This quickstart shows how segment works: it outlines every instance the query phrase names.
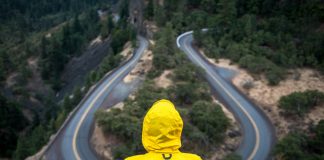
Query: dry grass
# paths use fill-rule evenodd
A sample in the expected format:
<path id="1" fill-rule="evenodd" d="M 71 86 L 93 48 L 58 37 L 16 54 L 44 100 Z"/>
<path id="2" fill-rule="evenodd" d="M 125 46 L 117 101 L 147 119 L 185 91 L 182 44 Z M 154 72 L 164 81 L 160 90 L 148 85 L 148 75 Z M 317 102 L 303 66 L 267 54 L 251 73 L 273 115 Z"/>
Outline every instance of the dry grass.
<path id="1" fill-rule="evenodd" d="M 238 73 L 236 77 L 232 81 L 235 86 L 244 93 L 256 103 L 268 116 L 272 122 L 275 126 L 277 136 L 280 138 L 287 134 L 288 132 L 297 128 L 302 129 L 306 129 L 308 125 L 312 124 L 316 124 L 320 119 L 324 119 L 324 105 L 316 107 L 308 114 L 303 118 L 291 119 L 283 117 L 280 113 L 281 111 L 278 107 L 278 102 L 281 97 L 290 94 L 294 92 L 299 92 L 307 90 L 318 90 L 324 92 L 324 76 L 319 74 L 317 71 L 311 69 L 305 68 L 297 69 L 288 71 L 287 77 L 285 80 L 281 81 L 279 85 L 275 86 L 271 86 L 267 85 L 267 81 L 264 76 L 253 76 L 243 69 L 238 66 L 239 65 L 232 64 L 230 60 L 226 59 L 219 59 L 216 63 L 215 59 L 207 58 L 210 62 L 218 66 L 234 70 Z M 253 87 L 249 89 L 244 89 L 243 84 L 248 81 L 253 82 Z M 298 75 L 298 78 L 295 76 Z"/>

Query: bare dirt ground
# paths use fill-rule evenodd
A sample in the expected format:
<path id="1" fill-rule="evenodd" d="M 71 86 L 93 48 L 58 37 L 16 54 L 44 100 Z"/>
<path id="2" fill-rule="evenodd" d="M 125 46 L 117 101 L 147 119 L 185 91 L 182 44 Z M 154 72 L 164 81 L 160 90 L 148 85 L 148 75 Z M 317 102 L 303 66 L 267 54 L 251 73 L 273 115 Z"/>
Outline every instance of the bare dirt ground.
<path id="1" fill-rule="evenodd" d="M 9 87 L 13 87 L 15 85 L 16 81 L 15 79 L 18 75 L 19 74 L 15 72 L 15 73 L 10 74 L 6 80 L 6 86 Z"/>
<path id="2" fill-rule="evenodd" d="M 154 81 L 157 87 L 163 88 L 167 88 L 172 85 L 172 80 L 170 78 L 173 73 L 173 70 L 165 70 L 160 76 L 154 79 Z"/>
<path id="3" fill-rule="evenodd" d="M 92 135 L 90 141 L 91 144 L 96 152 L 100 157 L 102 159 L 107 160 L 111 160 L 113 159 L 112 152 L 112 148 L 120 143 L 120 139 L 119 141 L 116 136 L 108 134 L 107 135 L 103 134 L 103 132 L 101 128 L 96 124 Z M 117 108 L 122 109 L 125 103 L 121 102 L 109 108 L 105 111 L 109 112 L 111 109 L 112 108 Z"/>
<path id="4" fill-rule="evenodd" d="M 152 51 L 147 49 L 148 50 L 145 50 L 141 58 L 138 63 L 137 63 L 135 67 L 123 80 L 126 83 L 128 83 L 132 81 L 140 76 L 142 76 L 146 74 L 152 67 L 152 63 L 153 57 Z"/>
<path id="5" fill-rule="evenodd" d="M 134 50 L 135 49 L 131 46 L 131 42 L 127 42 L 124 46 L 123 50 L 120 54 L 123 56 L 124 60 L 126 60 L 130 59 Z"/>
<path id="6" fill-rule="evenodd" d="M 115 108 L 119 108 L 117 109 L 123 110 L 124 106 L 124 103 L 122 102 L 120 102 L 111 107 L 107 109 L 107 113 L 108 112 L 112 109 Z"/>
<path id="7" fill-rule="evenodd" d="M 237 65 L 231 63 L 230 60 L 224 59 L 219 59 L 216 63 L 215 59 L 207 58 L 210 62 L 218 66 L 234 70 L 238 73 L 236 77 L 234 77 L 233 82 L 234 85 L 256 103 L 268 116 L 274 125 L 275 125 L 277 137 L 281 138 L 288 133 L 288 132 L 297 128 L 302 129 L 306 129 L 308 125 L 315 124 L 321 119 L 324 119 L 324 105 L 319 106 L 314 109 L 303 118 L 295 119 L 291 119 L 283 117 L 280 113 L 281 111 L 278 107 L 278 101 L 281 97 L 289 94 L 294 92 L 298 92 L 308 90 L 318 90 L 324 92 L 324 76 L 319 74 L 315 70 L 303 68 L 301 69 L 289 70 L 286 80 L 281 81 L 279 85 L 275 86 L 267 86 L 267 80 L 262 76 L 254 77 L 245 70 L 241 68 Z M 253 87 L 249 89 L 244 89 L 243 85 L 247 82 L 252 82 Z"/>
<path id="8" fill-rule="evenodd" d="M 101 129 L 98 125 L 95 125 L 95 127 L 90 141 L 93 148 L 99 156 L 105 159 L 112 159 L 111 150 L 112 149 L 108 148 L 110 140 L 109 142 L 106 137 L 104 135 Z"/>
<path id="9" fill-rule="evenodd" d="M 108 136 L 109 135 L 104 135 L 101 128 L 97 125 L 96 124 L 90 141 L 90 142 L 93 147 L 93 148 L 99 156 L 103 159 L 108 160 L 112 160 L 113 158 L 111 154 L 111 145 L 112 147 L 114 143 L 115 144 L 114 140 L 112 135 Z"/>
<path id="10" fill-rule="evenodd" d="M 90 43 L 90 47 L 91 46 L 102 43 L 102 39 L 101 36 L 96 37 L 94 40 L 93 39 Z"/>
<path id="11" fill-rule="evenodd" d="M 152 21 L 146 21 L 148 20 L 144 21 L 144 23 L 146 30 L 147 35 L 149 38 L 153 38 L 154 33 L 158 32 L 159 30 L 159 29 L 156 24 L 156 23 Z"/>
<path id="12" fill-rule="evenodd" d="M 222 109 L 225 114 L 230 120 L 231 127 L 226 131 L 226 135 L 224 141 L 224 143 L 218 147 L 217 147 L 216 151 L 212 156 L 210 159 L 211 160 L 219 160 L 224 159 L 225 156 L 231 153 L 239 146 L 241 139 L 241 135 L 238 122 L 236 120 L 234 117 L 234 116 L 223 104 L 218 101 L 217 101 L 215 97 L 213 97 L 213 101 L 214 103 L 219 105 Z"/>

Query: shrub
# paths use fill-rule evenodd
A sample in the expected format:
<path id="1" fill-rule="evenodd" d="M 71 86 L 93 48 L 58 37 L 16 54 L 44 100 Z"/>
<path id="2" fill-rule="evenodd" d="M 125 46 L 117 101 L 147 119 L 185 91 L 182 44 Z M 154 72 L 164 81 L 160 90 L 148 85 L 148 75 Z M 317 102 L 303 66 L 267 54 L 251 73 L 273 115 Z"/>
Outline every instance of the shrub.
<path id="1" fill-rule="evenodd" d="M 285 113 L 290 114 L 297 114 L 300 116 L 304 115 L 306 113 L 311 109 L 317 105 L 324 102 L 324 93 L 316 90 L 306 90 L 308 91 L 300 92 L 295 92 L 289 95 L 281 97 L 279 101 L 279 108 L 283 109 Z"/>
<path id="2" fill-rule="evenodd" d="M 224 133 L 229 125 L 229 121 L 222 110 L 220 106 L 212 104 L 212 103 L 205 101 L 198 101 L 193 104 L 193 107 L 189 114 L 191 119 L 191 122 L 195 125 L 210 138 L 210 140 L 214 142 L 218 142 L 222 140 Z"/>
<path id="3" fill-rule="evenodd" d="M 232 153 L 230 154 L 226 156 L 225 156 L 224 160 L 242 160 L 242 157 L 239 155 L 235 153 Z"/>
<path id="4" fill-rule="evenodd" d="M 284 159 L 290 159 L 299 160 L 303 159 L 303 152 L 302 145 L 303 147 L 306 143 L 306 140 L 304 135 L 295 133 L 294 134 L 290 134 L 283 138 L 276 146 L 274 152 L 277 156 L 281 157 Z"/>

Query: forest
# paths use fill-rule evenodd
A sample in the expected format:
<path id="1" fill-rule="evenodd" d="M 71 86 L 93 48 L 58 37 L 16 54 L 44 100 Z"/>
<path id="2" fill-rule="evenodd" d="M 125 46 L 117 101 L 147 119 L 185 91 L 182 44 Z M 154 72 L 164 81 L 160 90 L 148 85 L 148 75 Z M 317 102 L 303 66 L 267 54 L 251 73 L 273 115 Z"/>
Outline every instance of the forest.
<path id="1" fill-rule="evenodd" d="M 175 64 L 182 67 L 176 68 L 172 77 L 174 84 L 170 87 L 165 89 L 156 87 L 152 79 L 146 79 L 143 85 L 136 93 L 136 97 L 132 100 L 130 99 L 126 100 L 125 105 L 122 110 L 117 108 L 112 109 L 108 112 L 100 109 L 96 114 L 96 120 L 98 124 L 102 129 L 105 134 L 114 134 L 118 139 L 122 143 L 113 147 L 112 150 L 113 157 L 116 159 L 123 159 L 134 154 L 145 153 L 145 151 L 139 138 L 142 132 L 142 121 L 147 111 L 155 101 L 164 98 L 173 101 L 184 121 L 182 152 L 194 152 L 205 158 L 210 157 L 214 150 L 215 146 L 221 144 L 225 135 L 225 131 L 229 128 L 230 124 L 228 119 L 219 105 L 213 103 L 211 98 L 207 83 L 200 78 L 199 68 L 197 68 L 193 65 L 180 53 L 175 53 L 177 56 Z M 154 70 L 150 70 L 149 74 L 154 74 Z M 162 34 L 166 35 L 170 34 Z"/>
<path id="2" fill-rule="evenodd" d="M 197 25 L 210 28 L 209 32 L 203 33 L 197 28 L 195 36 L 198 46 L 205 48 L 207 56 L 215 58 L 228 58 L 253 74 L 264 74 L 270 85 L 276 85 L 283 79 L 285 79 L 286 71 L 288 69 L 299 67 L 308 67 L 316 69 L 323 73 L 324 71 L 324 52 L 323 11 L 323 3 L 317 0 L 305 1 L 274 1 L 270 0 L 264 1 L 220 1 L 217 3 L 220 8 L 213 16 L 209 16 L 208 20 L 203 20 Z M 195 15 L 202 17 L 211 13 L 206 10 L 200 11 Z"/>
<path id="3" fill-rule="evenodd" d="M 175 40 L 160 35 L 178 35 L 186 31 L 194 30 L 195 45 L 203 49 L 208 57 L 219 59 L 220 58 L 226 58 L 246 69 L 253 75 L 265 75 L 269 85 L 278 85 L 280 81 L 285 79 L 289 69 L 304 68 L 310 68 L 315 70 L 322 74 L 324 73 L 324 32 L 323 28 L 324 16 L 324 3 L 319 0 L 299 1 L 285 0 L 281 1 L 269 0 L 192 0 L 188 1 L 182 0 L 165 0 L 162 5 L 157 1 L 149 0 L 145 10 L 145 18 L 150 21 L 154 21 L 161 30 L 155 34 L 154 39 L 158 42 L 153 49 L 154 57 L 153 61 L 154 65 L 153 71 L 148 74 L 148 78 L 153 78 L 161 74 L 162 70 L 176 68 L 175 73 L 180 75 L 184 72 L 177 72 L 177 55 L 169 56 L 175 52 L 172 45 L 168 44 L 168 40 Z M 277 159 L 323 159 L 323 151 L 317 148 L 323 147 L 317 140 L 322 141 L 323 137 L 323 132 L 322 121 L 316 126 L 311 127 L 303 131 L 299 130 L 293 131 L 279 141 L 273 154 Z M 295 117 L 302 117 L 316 107 L 323 104 L 323 93 L 315 90 L 309 90 L 302 92 L 298 92 L 282 97 L 279 101 L 279 106 L 284 116 Z M 235 155 L 229 155 L 228 159 L 241 159 Z M 201 28 L 208 28 L 208 32 L 202 32 Z M 181 100 L 185 102 L 188 95 L 186 95 Z M 187 90 L 190 94 L 194 89 L 192 88 Z M 290 144 L 294 147 L 287 151 L 286 147 L 290 148 Z"/>
<path id="4" fill-rule="evenodd" d="M 46 0 L 38 1 L 23 1 L 15 0 L 11 1 L 5 0 L 1 2 L 0 27 L 0 86 L 1 90 L 0 95 L 1 106 L 0 111 L 2 115 L 0 119 L 1 128 L 0 133 L 1 137 L 0 154 L 1 158 L 23 159 L 37 152 L 42 146 L 48 142 L 50 136 L 58 130 L 69 114 L 78 104 L 82 98 L 91 86 L 102 78 L 106 73 L 119 65 L 121 61 L 121 56 L 119 53 L 126 42 L 135 40 L 136 36 L 135 30 L 127 22 L 127 13 L 117 23 L 112 20 L 112 16 L 107 16 L 106 19 L 99 19 L 97 11 L 99 9 L 109 10 L 109 8 L 115 1 L 98 0 L 64 1 L 50 1 Z M 80 56 L 84 52 L 90 41 L 102 34 L 102 39 L 111 38 L 111 54 L 102 60 L 101 64 L 87 76 L 84 87 L 79 86 L 75 86 L 71 96 L 67 94 L 60 104 L 54 101 L 56 92 L 60 90 L 62 86 L 61 75 L 66 65 L 72 58 Z M 28 84 L 35 72 L 40 74 L 43 81 L 50 89 L 46 94 L 35 92 L 31 92 L 27 90 Z M 39 60 L 37 64 L 38 68 L 33 72 L 27 64 L 27 60 L 31 57 L 37 57 Z M 17 82 L 12 82 L 14 86 L 8 87 L 8 78 L 12 75 L 17 75 Z M 38 103 L 35 107 L 28 99 L 35 99 Z M 124 5 L 125 8 L 129 7 Z"/>
<path id="5" fill-rule="evenodd" d="M 159 32 L 154 34 L 155 45 L 150 47 L 153 52 L 153 65 L 141 87 L 135 93 L 135 99 L 127 99 L 122 110 L 117 108 L 110 109 L 109 113 L 103 110 L 96 111 L 96 122 L 101 128 L 104 134 L 114 135 L 120 143 L 112 148 L 112 156 L 116 159 L 122 159 L 135 154 L 146 153 L 138 137 L 141 137 L 142 120 L 148 110 L 155 101 L 164 98 L 173 101 L 184 121 L 183 140 L 183 144 L 182 151 L 187 152 L 193 152 L 198 154 L 204 158 L 211 157 L 215 150 L 215 146 L 219 146 L 223 142 L 226 130 L 230 127 L 230 122 L 219 105 L 215 104 L 212 100 L 211 93 L 207 84 L 201 77 L 203 71 L 190 63 L 186 56 L 177 49 L 175 42 L 178 32 L 170 21 L 160 26 Z M 173 71 L 171 78 L 173 82 L 172 86 L 165 88 L 158 88 L 154 83 L 153 79 L 160 76 L 164 70 L 172 69 Z M 228 159 L 241 159 L 235 154 L 229 155 Z M 154 1 L 149 1 L 148 7 L 152 6 Z M 144 12 L 147 17 L 149 13 Z"/>
<path id="6" fill-rule="evenodd" d="M 323 151 L 324 143 L 323 144 L 324 136 L 324 121 L 322 118 L 317 125 L 311 125 L 305 130 L 297 129 L 287 134 L 284 138 L 279 141 L 274 150 L 274 154 L 277 158 L 284 159 L 305 160 L 319 160 L 324 158 L 324 149 Z M 284 116 L 290 119 L 297 118 L 302 118 L 312 109 L 316 107 L 320 107 L 324 102 L 324 93 L 316 90 L 307 90 L 303 92 L 294 92 L 288 95 L 281 97 L 279 101 L 279 106 L 283 111 Z"/>
<path id="7" fill-rule="evenodd" d="M 172 23 L 173 28 L 179 33 L 190 30 L 195 30 L 196 45 L 204 49 L 207 56 L 214 58 L 228 58 L 254 74 L 264 74 L 268 80 L 270 85 L 275 85 L 285 78 L 286 70 L 290 68 L 303 67 L 307 67 L 314 68 L 322 72 L 324 71 L 324 45 L 323 18 L 324 20 L 323 4 L 320 0 L 300 1 L 285 0 L 281 1 L 269 0 L 264 1 L 258 0 L 197 0 L 187 1 L 181 0 L 177 1 L 169 0 L 165 0 L 163 6 L 157 5 L 156 1 L 150 0 L 147 6 L 145 16 L 150 20 L 154 20 L 159 25 L 164 25 L 168 22 Z M 208 32 L 201 32 L 201 28 L 209 28 Z"/>
<path id="8" fill-rule="evenodd" d="M 152 39 L 157 43 L 152 49 L 154 54 L 153 67 L 149 73 L 143 87 L 139 89 L 140 94 L 133 100 L 127 100 L 124 112 L 114 108 L 108 113 L 99 111 L 95 118 L 105 132 L 111 132 L 118 135 L 123 144 L 114 148 L 113 156 L 121 158 L 144 151 L 140 143 L 132 140 L 134 136 L 140 136 L 141 121 L 146 111 L 157 98 L 169 98 L 175 103 L 185 120 L 184 137 L 193 141 L 186 141 L 185 150 L 209 156 L 213 150 L 212 146 L 221 144 L 226 130 L 230 127 L 229 122 L 220 107 L 212 103 L 207 84 L 200 77 L 202 71 L 190 64 L 175 46 L 175 37 L 185 31 L 194 30 L 195 47 L 203 49 L 208 57 L 229 59 L 254 75 L 265 75 L 269 85 L 277 85 L 286 78 L 287 70 L 301 67 L 313 69 L 324 74 L 324 5 L 322 0 L 211 0 L 164 0 L 163 5 L 159 4 L 157 0 L 148 0 L 144 12 L 145 19 L 156 23 L 159 29 Z M 121 61 L 120 51 L 127 41 L 135 42 L 136 32 L 128 22 L 128 4 L 125 0 L 120 11 L 120 21 L 115 23 L 110 15 L 101 21 L 97 15 L 97 9 L 109 8 L 107 0 L 32 0 L 28 1 L 16 0 L 1 0 L 0 11 L 0 128 L 0 158 L 23 159 L 37 152 L 60 127 L 68 115 L 78 104 L 90 87 L 101 79 L 106 73 L 119 65 Z M 80 56 L 90 41 L 100 34 L 104 38 L 111 38 L 111 54 L 105 58 L 101 64 L 87 76 L 85 87 L 75 86 L 72 97 L 67 95 L 61 103 L 54 102 L 55 94 L 63 86 L 60 77 L 67 63 L 74 57 Z M 278 142 L 272 154 L 283 159 L 323 159 L 324 125 L 322 120 L 319 124 L 309 127 L 306 132 L 298 130 L 289 134 Z M 304 92 L 296 92 L 281 98 L 278 105 L 284 115 L 302 117 L 312 109 L 323 103 L 323 92 L 309 90 Z M 48 95 L 27 92 L 27 81 L 33 74 L 26 61 L 29 57 L 39 57 L 37 71 L 50 89 Z M 172 80 L 176 83 L 167 89 L 156 89 L 151 80 L 159 76 L 165 69 L 174 69 Z M 17 81 L 9 91 L 6 85 L 11 75 L 18 75 Z M 40 107 L 31 107 L 28 100 L 33 98 L 40 101 Z M 33 117 L 26 117 L 24 112 L 27 107 L 32 113 Z M 241 159 L 236 155 L 229 155 L 228 159 Z M 208 28 L 208 32 L 202 32 L 201 28 Z M 202 112 L 191 112 L 198 109 Z M 127 122 L 121 123 L 115 119 Z"/>
<path id="9" fill-rule="evenodd" d="M 290 133 L 286 136 L 280 141 L 279 141 L 274 150 L 275 156 L 281 159 L 302 160 L 320 160 L 324 158 L 324 120 L 322 120 L 315 126 L 311 126 L 310 131 L 306 133 L 300 130 Z"/>

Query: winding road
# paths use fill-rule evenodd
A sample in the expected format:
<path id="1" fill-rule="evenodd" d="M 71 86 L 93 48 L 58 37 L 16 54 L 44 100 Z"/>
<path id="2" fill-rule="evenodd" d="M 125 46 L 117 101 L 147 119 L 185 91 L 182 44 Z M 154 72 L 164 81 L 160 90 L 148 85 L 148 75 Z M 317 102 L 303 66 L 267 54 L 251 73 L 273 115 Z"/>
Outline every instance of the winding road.
<path id="1" fill-rule="evenodd" d="M 234 114 L 236 118 L 240 123 L 243 134 L 243 137 L 237 152 L 243 159 L 254 160 L 262 160 L 269 159 L 270 153 L 275 141 L 274 132 L 272 125 L 268 119 L 258 107 L 253 104 L 250 100 L 243 95 L 233 86 L 231 82 L 222 77 L 217 71 L 214 66 L 207 62 L 192 46 L 193 38 L 192 31 L 180 35 L 177 39 L 177 44 L 180 49 L 184 51 L 192 62 L 205 70 L 205 75 L 212 88 L 216 91 L 219 97 Z M 89 142 L 93 125 L 95 111 L 99 108 L 107 96 L 112 90 L 134 67 L 148 46 L 148 41 L 142 37 L 138 37 L 139 45 L 132 58 L 101 80 L 94 88 L 82 101 L 62 127 L 58 132 L 56 136 L 50 143 L 44 155 L 47 160 L 55 160 L 59 159 L 72 160 L 89 160 L 98 159 L 98 157 L 92 149 Z"/>
<path id="2" fill-rule="evenodd" d="M 108 75 L 103 78 L 95 87 L 82 101 L 72 114 L 69 119 L 65 122 L 63 126 L 58 132 L 56 137 L 50 143 L 44 155 L 47 160 L 55 160 L 59 159 L 72 160 L 91 160 L 98 159 L 98 157 L 92 149 L 91 150 L 90 141 L 91 133 L 93 125 L 95 111 L 99 108 L 107 96 L 112 90 L 135 66 L 138 61 L 141 57 L 145 50 L 148 46 L 148 42 L 145 38 L 138 36 L 139 46 L 131 59 Z"/>
<path id="3" fill-rule="evenodd" d="M 247 98 L 243 95 L 233 86 L 231 82 L 223 78 L 217 71 L 217 67 L 213 66 L 205 59 L 192 47 L 193 37 L 193 32 L 189 31 L 178 36 L 177 41 L 177 47 L 184 51 L 191 61 L 196 65 L 200 67 L 205 70 L 205 76 L 212 88 L 216 91 L 218 96 L 234 114 L 236 118 L 240 123 L 240 127 L 243 134 L 242 141 L 239 146 L 236 152 L 241 155 L 244 160 L 261 160 L 270 159 L 270 154 L 275 141 L 274 130 L 272 124 L 262 111 L 256 106 Z"/>

